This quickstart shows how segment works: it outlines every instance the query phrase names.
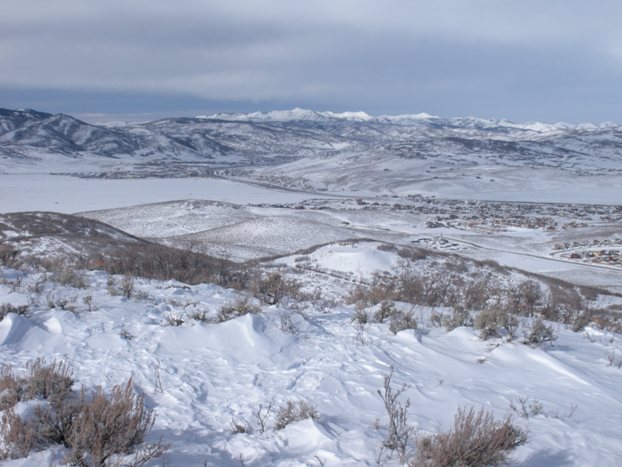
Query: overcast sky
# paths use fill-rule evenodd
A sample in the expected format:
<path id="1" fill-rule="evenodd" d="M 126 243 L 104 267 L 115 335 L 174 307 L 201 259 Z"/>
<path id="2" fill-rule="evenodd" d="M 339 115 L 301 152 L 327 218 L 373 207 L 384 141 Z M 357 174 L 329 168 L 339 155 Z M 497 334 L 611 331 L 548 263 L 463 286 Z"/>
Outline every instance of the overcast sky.
<path id="1" fill-rule="evenodd" d="M 302 107 L 317 110 L 363 110 L 371 114 L 428 113 L 449 117 L 470 115 L 528 121 L 622 121 L 622 0 L 133 0 L 4 0 L 0 5 L 0 107 L 16 108 L 27 107 L 54 112 L 65 112 L 96 120 L 99 114 L 137 118 L 211 113 L 217 111 L 250 111 Z"/>

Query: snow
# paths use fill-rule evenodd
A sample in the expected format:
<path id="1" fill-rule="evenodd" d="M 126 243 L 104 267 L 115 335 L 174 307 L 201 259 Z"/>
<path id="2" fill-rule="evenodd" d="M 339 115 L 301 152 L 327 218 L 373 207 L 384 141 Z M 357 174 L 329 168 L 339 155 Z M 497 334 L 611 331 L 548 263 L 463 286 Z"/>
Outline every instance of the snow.
<path id="1" fill-rule="evenodd" d="M 290 110 L 283 110 L 264 112 L 242 113 L 218 113 L 206 116 L 204 115 L 196 117 L 211 120 L 257 121 L 290 121 L 297 120 L 308 121 L 330 119 L 334 119 L 354 121 L 370 121 L 373 117 L 366 113 L 361 111 L 332 112 L 330 111 L 319 112 L 300 108 L 294 108 Z"/>
<path id="2" fill-rule="evenodd" d="M 173 179 L 150 178 L 136 179 L 82 179 L 66 176 L 34 173 L 32 174 L 0 174 L 0 212 L 11 212 L 37 210 L 61 212 L 65 213 L 125 207 L 125 206 L 185 199 L 207 199 L 232 203 L 259 202 L 279 202 L 286 196 L 288 200 L 317 199 L 318 195 L 290 193 L 281 192 L 239 182 L 213 178 L 195 178 Z"/>
<path id="3" fill-rule="evenodd" d="M 158 417 L 150 439 L 172 443 L 166 460 L 149 465 L 360 466 L 375 465 L 384 434 L 385 413 L 377 391 L 393 367 L 395 385 L 408 384 L 409 420 L 422 434 L 448 429 L 459 406 L 485 407 L 500 418 L 511 412 L 509 405 L 520 397 L 541 401 L 545 413 L 515 421 L 529 432 L 529 442 L 515 452 L 513 465 L 528 467 L 555 465 L 617 466 L 622 456 L 621 335 L 589 327 L 580 334 L 552 322 L 559 339 L 552 345 L 534 348 L 501 339 L 481 341 L 471 327 L 448 332 L 432 325 L 430 314 L 449 310 L 396 305 L 417 317 L 418 329 L 391 334 L 386 323 L 359 327 L 352 322 L 354 307 L 342 304 L 351 286 L 401 265 L 396 248 L 417 245 L 544 274 L 548 276 L 622 292 L 619 266 L 575 263 L 552 255 L 551 246 L 557 242 L 611 238 L 620 222 L 580 217 L 587 227 L 568 231 L 510 227 L 498 230 L 460 225 L 427 228 L 433 208 L 439 213 L 458 213 L 451 199 L 622 204 L 616 125 L 522 123 L 474 118 L 444 119 L 427 114 L 376 117 L 363 112 L 319 112 L 296 108 L 291 110 L 204 116 L 197 126 L 215 125 L 209 137 L 232 146 L 234 155 L 224 155 L 206 145 L 214 178 L 171 178 L 83 179 L 53 173 L 151 175 L 168 166 L 153 164 L 143 173 L 125 159 L 105 159 L 89 153 L 69 160 L 66 155 L 24 152 L 38 159 L 3 159 L 0 175 L 0 212 L 42 210 L 76 213 L 100 220 L 135 235 L 178 246 L 189 245 L 239 261 L 276 256 L 266 267 L 290 266 L 309 290 L 319 288 L 326 300 L 300 303 L 291 300 L 221 324 L 213 319 L 220 308 L 239 297 L 239 293 L 208 284 L 194 285 L 137 279 L 137 295 L 130 299 L 110 295 L 104 272 L 87 272 L 89 288 L 79 290 L 46 281 L 41 294 L 27 288 L 42 276 L 35 271 L 27 272 L 20 287 L 14 284 L 21 272 L 0 268 L 0 304 L 31 305 L 32 316 L 8 314 L 0 321 L 0 362 L 20 369 L 37 357 L 66 359 L 74 369 L 77 385 L 111 387 L 131 377 Z M 258 429 L 257 409 L 294 399 L 306 400 L 317 408 L 320 419 L 297 422 L 280 431 Z M 454 140 L 520 143 L 520 148 L 501 155 L 487 150 L 463 153 Z M 64 448 L 51 448 L 5 465 L 29 467 L 62 463 Z M 49 235 L 32 242 L 31 251 L 42 256 L 79 247 Z M 165 121 L 123 126 L 134 135 L 151 136 L 151 127 L 161 127 L 187 137 L 185 123 Z M 345 133 L 324 133 L 308 122 L 330 122 L 325 127 L 344 128 Z M 25 233 L 9 224 L 0 234 L 12 241 Z M 437 125 L 445 145 L 425 145 Z M 254 160 L 247 173 L 218 172 Z M 423 199 L 408 205 L 411 193 L 438 196 L 449 200 Z M 58 115 L 50 120 L 61 128 L 72 124 L 72 119 Z M 210 323 L 188 318 L 193 311 L 209 313 Z M 599 297 L 600 305 L 619 306 L 619 297 Z M 155 132 L 155 145 L 170 146 L 169 137 Z M 232 434 L 232 420 L 249 428 L 247 433 Z M 21 403 L 16 409 L 26 417 L 32 411 L 33 403 Z M 87 141 L 91 130 L 82 128 L 75 132 L 76 140 Z M 49 303 L 63 299 L 74 309 L 50 308 Z M 551 145 L 521 159 L 547 137 Z M 179 328 L 166 323 L 170 316 L 186 317 Z M 97 309 L 89 312 L 82 299 L 90 294 Z M 408 208 L 429 204 L 429 211 L 400 210 L 399 202 Z M 322 194 L 287 191 L 292 187 L 326 191 Z M 560 152 L 572 151 L 573 159 L 557 159 L 556 143 Z M 284 132 L 252 133 L 261 126 Z M 296 122 L 291 136 L 285 136 L 288 121 Z M 157 152 L 143 159 L 148 163 L 163 155 Z M 285 317 L 293 322 L 294 332 L 283 325 Z M 48 137 L 46 132 L 32 135 L 33 141 Z M 366 137 L 379 145 L 360 146 Z M 259 185 L 263 183 L 285 187 L 280 190 Z M 603 153 L 591 154 L 600 141 Z M 434 264 L 421 261 L 422 270 Z"/>
<path id="4" fill-rule="evenodd" d="M 319 459 L 331 466 L 374 465 L 384 434 L 385 413 L 377 389 L 381 389 L 383 377 L 394 367 L 394 384 L 410 384 L 404 396 L 410 398 L 409 421 L 422 433 L 448 429 L 458 407 L 484 407 L 500 418 L 511 412 L 509 403 L 525 396 L 542 402 L 546 413 L 525 420 L 515 415 L 515 421 L 529 432 L 529 442 L 514 453 L 514 466 L 583 465 L 616 466 L 622 454 L 622 402 L 619 397 L 622 370 L 607 363 L 607 355 L 613 351 L 622 356 L 621 336 L 587 328 L 583 335 L 554 324 L 559 338 L 551 347 L 530 348 L 516 341 L 481 341 L 471 328 L 458 328 L 450 332 L 429 325 L 429 308 L 414 308 L 420 329 L 391 334 L 384 323 L 367 325 L 361 338 L 350 320 L 353 308 L 337 306 L 326 312 L 306 307 L 304 313 L 283 305 L 264 307 L 262 312 L 218 324 L 191 321 L 177 327 L 165 325 L 167 315 L 197 309 L 215 310 L 235 297 L 235 292 L 210 285 L 186 286 L 173 282 L 138 280 L 135 287 L 147 294 L 141 299 L 127 299 L 107 294 L 105 273 L 89 272 L 90 289 L 78 290 L 47 283 L 45 293 L 78 298 L 74 312 L 34 305 L 32 318 L 9 314 L 0 323 L 0 362 L 20 369 L 37 356 L 67 359 L 79 385 L 110 387 L 132 377 L 158 416 L 150 439 L 171 442 L 166 465 L 239 465 L 240 459 L 247 465 L 317 465 Z M 304 420 L 275 432 L 272 419 L 262 434 L 253 413 L 273 401 L 277 405 L 291 399 L 303 399 L 315 406 L 320 415 L 318 421 Z M 61 457 L 57 448 L 5 463 L 6 466 L 34 467 Z M 12 302 L 27 295 L 0 284 L 0 302 Z M 292 335 L 281 330 L 280 315 L 290 314 L 298 332 Z M 88 313 L 79 298 L 90 293 L 98 309 Z M 247 434 L 231 434 L 232 419 L 250 428 Z M 156 366 L 159 370 L 163 392 L 156 389 Z M 133 336 L 129 341 L 119 335 L 123 329 Z M 12 270 L 2 269 L 4 277 L 14 277 Z M 25 276 L 25 284 L 36 278 Z"/>

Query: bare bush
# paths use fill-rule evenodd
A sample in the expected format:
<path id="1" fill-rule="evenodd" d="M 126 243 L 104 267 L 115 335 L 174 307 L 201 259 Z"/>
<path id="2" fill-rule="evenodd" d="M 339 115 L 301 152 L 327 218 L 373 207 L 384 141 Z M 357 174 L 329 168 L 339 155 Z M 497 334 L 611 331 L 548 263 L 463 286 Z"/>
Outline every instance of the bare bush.
<path id="1" fill-rule="evenodd" d="M 278 408 L 275 415 L 275 423 L 274 427 L 276 430 L 280 430 L 284 428 L 288 425 L 295 422 L 307 419 L 315 420 L 319 419 L 319 414 L 315 408 L 309 403 L 303 400 L 290 400 Z"/>
<path id="2" fill-rule="evenodd" d="M 12 407 L 4 410 L 0 424 L 0 437 L 3 441 L 4 447 L 0 449 L 0 459 L 10 459 L 26 457 L 34 442 L 33 438 L 35 434 L 30 424 L 24 421 L 17 415 Z"/>
<path id="3" fill-rule="evenodd" d="M 210 319 L 207 310 L 196 310 L 189 313 L 188 316 L 192 320 L 201 322 L 206 323 L 210 322 Z"/>
<path id="4" fill-rule="evenodd" d="M 94 302 L 93 299 L 92 295 L 87 295 L 82 298 L 82 300 L 83 304 L 87 306 L 88 311 L 91 312 L 97 309 L 97 307 Z"/>
<path id="5" fill-rule="evenodd" d="M 412 311 L 396 311 L 391 317 L 389 329 L 393 334 L 397 334 L 398 332 L 409 329 L 417 329 L 417 324 L 416 320 Z"/>
<path id="6" fill-rule="evenodd" d="M 46 365 L 44 359 L 38 358 L 33 363 L 28 366 L 30 371 L 29 377 L 20 380 L 24 393 L 21 400 L 29 400 L 38 398 L 47 399 L 54 403 L 64 399 L 68 396 L 74 383 L 73 374 L 69 366 L 66 362 L 54 360 L 51 364 Z"/>
<path id="7" fill-rule="evenodd" d="M 43 274 L 39 277 L 34 279 L 28 286 L 28 292 L 34 294 L 38 294 L 42 293 L 44 289 L 44 285 L 48 278 L 47 279 L 47 274 Z"/>
<path id="8" fill-rule="evenodd" d="M 279 314 L 280 324 L 280 328 L 283 333 L 295 335 L 299 332 L 296 326 L 291 318 L 291 312 L 282 312 Z"/>
<path id="9" fill-rule="evenodd" d="M 375 274 L 372 278 L 371 283 L 359 285 L 352 290 L 347 301 L 365 308 L 384 302 L 399 301 L 432 307 L 450 307 L 456 310 L 447 322 L 447 329 L 470 325 L 470 319 L 465 315 L 460 316 L 459 310 L 478 311 L 493 308 L 501 309 L 511 316 L 533 316 L 537 314 L 549 320 L 570 323 L 574 321 L 582 308 L 582 297 L 571 284 L 547 278 L 527 279 L 517 283 L 509 280 L 507 270 L 497 265 L 475 261 L 471 263 L 479 269 L 470 268 L 467 261 L 451 256 L 447 260 L 438 259 L 424 268 L 414 268 L 412 260 L 403 260 L 389 273 Z M 508 334 L 513 336 L 516 330 L 516 323 L 508 323 Z"/>
<path id="10" fill-rule="evenodd" d="M 71 449 L 70 462 L 85 466 L 104 466 L 107 460 L 115 454 L 124 454 L 129 453 L 132 447 L 141 444 L 153 425 L 155 418 L 152 412 L 144 407 L 144 399 L 142 395 L 136 396 L 133 391 L 133 382 L 131 378 L 124 385 L 114 386 L 110 394 L 106 394 L 101 388 L 97 388 L 96 392 L 91 398 L 87 398 L 83 389 L 80 398 L 80 408 L 69 430 L 67 437 L 67 443 Z"/>
<path id="11" fill-rule="evenodd" d="M 249 429 L 246 425 L 239 422 L 235 420 L 232 420 L 230 425 L 231 429 L 231 433 L 236 434 L 244 434 L 248 433 Z"/>
<path id="12" fill-rule="evenodd" d="M 25 456 L 31 448 L 44 447 L 53 444 L 62 444 L 70 450 L 67 461 L 80 466 L 104 466 L 112 456 L 129 454 L 134 447 L 138 447 L 134 454 L 135 465 L 141 465 L 149 459 L 162 454 L 165 448 L 161 443 L 154 445 L 140 445 L 153 424 L 155 415 L 144 406 L 144 397 L 133 394 L 133 383 L 131 379 L 123 385 L 115 386 L 108 395 L 99 387 L 92 396 L 88 396 L 84 388 L 79 395 L 70 389 L 73 384 L 71 369 L 63 362 L 55 362 L 47 366 L 41 358 L 29 365 L 29 375 L 22 378 L 15 377 L 11 369 L 5 367 L 0 374 L 0 390 L 3 414 L 0 430 L 5 448 L 2 457 Z M 40 400 L 41 404 L 34 408 L 32 420 L 25 421 L 15 414 L 13 406 L 21 400 Z"/>
<path id="13" fill-rule="evenodd" d="M 265 303 L 271 305 L 277 304 L 286 296 L 296 296 L 300 289 L 300 284 L 292 280 L 285 279 L 278 273 L 273 273 L 265 277 L 260 277 L 255 281 L 254 290 L 255 296 Z"/>
<path id="14" fill-rule="evenodd" d="M 108 293 L 112 296 L 116 296 L 121 294 L 117 286 L 117 282 L 113 276 L 109 275 L 106 282 L 107 288 Z"/>
<path id="15" fill-rule="evenodd" d="M 372 279 L 372 284 L 368 286 L 360 285 L 353 289 L 348 297 L 347 302 L 351 304 L 356 304 L 364 307 L 368 307 L 383 302 L 389 302 L 396 299 L 397 295 L 396 288 L 398 284 L 394 281 L 385 281 L 379 274 L 375 274 Z"/>
<path id="16" fill-rule="evenodd" d="M 488 309 L 480 312 L 476 315 L 473 322 L 474 328 L 480 331 L 479 335 L 482 340 L 486 340 L 492 337 L 499 337 L 498 330 L 503 312 L 497 309 Z"/>
<path id="17" fill-rule="evenodd" d="M 571 324 L 571 328 L 573 332 L 578 332 L 584 329 L 588 325 L 592 322 L 593 318 L 593 313 L 589 310 L 585 310 L 576 315 Z"/>
<path id="18" fill-rule="evenodd" d="M 217 319 L 219 322 L 223 322 L 248 314 L 256 314 L 261 310 L 257 305 L 253 303 L 251 298 L 247 296 L 238 297 L 238 298 L 230 303 L 222 306 L 218 314 Z"/>
<path id="19" fill-rule="evenodd" d="M 165 321 L 166 325 L 175 327 L 183 325 L 185 322 L 185 320 L 182 314 L 174 313 L 170 313 L 166 316 Z"/>
<path id="20" fill-rule="evenodd" d="M 374 315 L 374 319 L 378 322 L 383 324 L 384 320 L 390 318 L 398 312 L 393 302 L 387 301 L 383 301 L 378 309 Z"/>
<path id="21" fill-rule="evenodd" d="M 0 373 L 0 411 L 6 410 L 14 406 L 21 398 L 23 391 L 18 380 L 14 375 L 11 366 L 2 366 Z"/>
<path id="22" fill-rule="evenodd" d="M 236 264 L 224 259 L 211 257 L 201 253 L 148 243 L 132 243 L 118 247 L 112 251 L 107 251 L 105 255 L 95 255 L 82 262 L 85 268 L 94 269 L 101 269 L 115 275 L 130 275 L 134 277 L 142 277 L 161 280 L 169 280 L 173 279 L 189 284 L 206 283 L 210 282 L 228 287 L 243 288 L 248 284 L 248 272 L 240 269 Z"/>
<path id="23" fill-rule="evenodd" d="M 273 411 L 274 407 L 274 403 L 272 400 L 268 405 L 264 407 L 261 403 L 256 412 L 253 414 L 257 421 L 259 425 L 259 432 L 264 433 L 267 427 L 267 423 Z"/>
<path id="24" fill-rule="evenodd" d="M 557 338 L 552 327 L 546 324 L 542 318 L 537 318 L 531 321 L 531 325 L 527 328 L 523 342 L 529 345 L 537 345 L 542 343 L 551 342 L 557 339 Z"/>
<path id="25" fill-rule="evenodd" d="M 541 287 L 539 283 L 533 280 L 528 280 L 519 284 L 516 290 L 517 296 L 516 305 L 517 303 L 517 311 L 522 314 L 531 315 L 536 311 L 536 306 L 543 301 L 543 295 Z"/>
<path id="26" fill-rule="evenodd" d="M 407 455 L 408 446 L 415 429 L 408 424 L 407 413 L 410 406 L 410 401 L 408 398 L 403 404 L 400 399 L 402 395 L 409 387 L 405 384 L 396 390 L 392 386 L 393 368 L 390 373 L 384 377 L 384 381 L 383 390 L 377 390 L 378 394 L 382 398 L 388 419 L 388 433 L 383 443 L 383 447 L 397 452 L 401 463 L 405 462 Z"/>
<path id="27" fill-rule="evenodd" d="M 477 314 L 473 322 L 474 328 L 479 330 L 481 339 L 486 340 L 492 337 L 501 337 L 499 330 L 501 329 L 505 330 L 509 339 L 513 339 L 514 338 L 519 325 L 519 320 L 509 312 L 498 309 L 486 309 Z"/>
<path id="28" fill-rule="evenodd" d="M 425 250 L 417 248 L 404 248 L 406 247 L 398 249 L 397 254 L 402 258 L 408 259 L 412 261 L 423 260 L 427 258 L 429 254 Z"/>
<path id="29" fill-rule="evenodd" d="M 460 306 L 456 306 L 452 308 L 451 314 L 443 316 L 443 324 L 448 331 L 450 331 L 458 327 L 465 326 L 472 326 L 473 323 L 471 315 L 469 312 Z"/>
<path id="30" fill-rule="evenodd" d="M 0 320 L 4 319 L 9 313 L 14 313 L 18 315 L 25 316 L 29 316 L 30 314 L 29 305 L 13 305 L 9 303 L 5 303 L 0 305 Z"/>
<path id="31" fill-rule="evenodd" d="M 542 402 L 536 399 L 531 399 L 527 397 L 520 397 L 515 401 L 511 401 L 509 406 L 511 410 L 521 417 L 527 419 L 535 416 L 540 415 L 545 413 L 544 408 Z"/>
<path id="32" fill-rule="evenodd" d="M 571 418 L 574 414 L 577 408 L 577 405 L 573 404 L 564 412 L 556 411 L 549 411 L 545 410 L 543 403 L 537 399 L 532 399 L 528 397 L 519 397 L 514 401 L 510 402 L 509 406 L 511 410 L 521 417 L 527 419 L 537 416 L 542 415 L 548 418 L 554 418 L 558 419 L 565 418 Z"/>
<path id="33" fill-rule="evenodd" d="M 88 283 L 85 275 L 82 271 L 63 265 L 56 264 L 58 265 L 52 266 L 53 271 L 51 275 L 50 280 L 59 284 L 76 288 L 83 289 L 88 287 Z"/>
<path id="34" fill-rule="evenodd" d="M 18 263 L 17 259 L 19 255 L 19 251 L 12 246 L 7 244 L 0 244 L 0 263 L 8 267 L 13 267 Z"/>
<path id="35" fill-rule="evenodd" d="M 119 335 L 122 339 L 130 341 L 135 337 L 126 329 L 122 329 L 119 333 Z"/>
<path id="36" fill-rule="evenodd" d="M 361 306 L 357 306 L 352 317 L 351 321 L 359 324 L 360 325 L 364 325 L 369 323 L 370 319 L 369 315 L 365 309 Z"/>
<path id="37" fill-rule="evenodd" d="M 64 361 L 55 361 L 46 366 L 44 359 L 40 358 L 28 365 L 29 372 L 28 376 L 16 378 L 10 366 L 4 366 L 0 372 L 0 410 L 4 410 L 14 406 L 17 402 L 35 399 L 46 399 L 53 403 L 65 399 L 70 392 L 74 382 L 70 368 Z"/>
<path id="38" fill-rule="evenodd" d="M 134 288 L 134 278 L 129 274 L 125 274 L 121 282 L 121 291 L 123 296 L 127 298 L 131 298 L 133 296 Z"/>
<path id="39" fill-rule="evenodd" d="M 569 324 L 573 322 L 577 316 L 584 307 L 581 295 L 573 288 L 567 287 L 562 287 L 560 284 L 554 283 L 549 284 L 549 291 L 547 299 L 542 307 L 538 311 L 544 319 L 561 322 Z"/>
<path id="40" fill-rule="evenodd" d="M 412 466 L 423 467 L 456 466 L 485 466 L 506 464 L 511 451 L 527 441 L 527 436 L 521 429 L 513 425 L 509 417 L 501 421 L 496 421 L 491 413 L 482 408 L 478 413 L 473 408 L 467 409 L 460 408 L 456 414 L 453 427 L 447 432 L 419 438 L 417 442 L 416 458 Z"/>

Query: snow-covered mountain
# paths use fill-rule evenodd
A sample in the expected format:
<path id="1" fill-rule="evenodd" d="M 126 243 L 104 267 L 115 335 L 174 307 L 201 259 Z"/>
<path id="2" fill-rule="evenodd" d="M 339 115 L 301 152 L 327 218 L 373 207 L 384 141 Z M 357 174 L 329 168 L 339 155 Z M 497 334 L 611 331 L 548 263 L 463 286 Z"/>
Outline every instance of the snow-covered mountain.
<path id="1" fill-rule="evenodd" d="M 293 110 L 243 114 L 221 114 L 191 118 L 171 118 L 148 122 L 119 125 L 92 125 L 63 114 L 54 115 L 30 110 L 0 110 L 0 157 L 12 160 L 41 159 L 52 154 L 99 161 L 103 157 L 139 162 L 197 162 L 210 164 L 216 167 L 233 166 L 261 167 L 303 160 L 313 165 L 320 160 L 324 166 L 327 160 L 356 169 L 362 162 L 376 164 L 389 163 L 388 170 L 400 170 L 400 161 L 428 161 L 431 165 L 466 167 L 480 166 L 550 168 L 586 173 L 601 173 L 622 170 L 622 128 L 616 125 L 517 123 L 501 120 L 470 118 L 442 118 L 424 114 L 373 117 L 363 112 L 319 112 L 297 108 Z"/>

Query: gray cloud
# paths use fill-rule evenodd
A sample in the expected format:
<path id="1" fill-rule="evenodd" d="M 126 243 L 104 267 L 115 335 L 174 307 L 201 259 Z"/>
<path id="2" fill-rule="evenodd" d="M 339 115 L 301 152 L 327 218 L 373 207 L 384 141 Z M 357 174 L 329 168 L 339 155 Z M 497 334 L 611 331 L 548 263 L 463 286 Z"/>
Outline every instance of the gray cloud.
<path id="1" fill-rule="evenodd" d="M 622 16 L 622 4 L 617 0 L 584 1 L 580 0 L 425 0 L 317 0 L 309 3 L 290 0 L 234 0 L 230 1 L 178 0 L 91 1 L 73 0 L 28 0 L 4 5 L 0 21 L 0 96 L 44 95 L 62 91 L 69 101 L 100 94 L 102 99 L 89 99 L 93 112 L 122 112 L 111 95 L 123 96 L 136 104 L 135 112 L 146 111 L 147 96 L 168 102 L 160 111 L 168 111 L 178 95 L 179 110 L 201 108 L 261 108 L 269 105 L 366 110 L 373 113 L 427 112 L 445 115 L 481 115 L 520 119 L 567 120 L 622 120 L 619 85 L 622 74 L 622 32 L 617 23 Z M 38 106 L 35 96 L 21 106 Z"/>

